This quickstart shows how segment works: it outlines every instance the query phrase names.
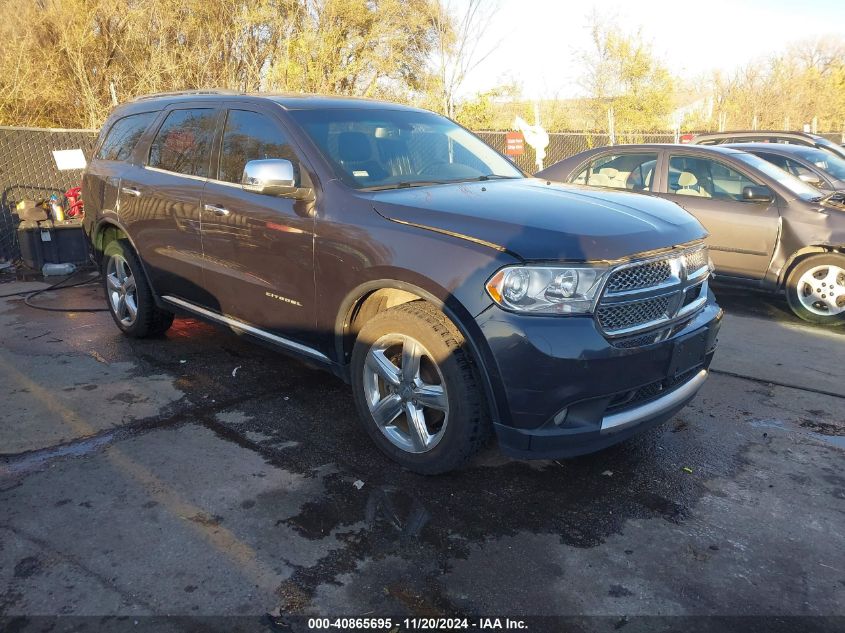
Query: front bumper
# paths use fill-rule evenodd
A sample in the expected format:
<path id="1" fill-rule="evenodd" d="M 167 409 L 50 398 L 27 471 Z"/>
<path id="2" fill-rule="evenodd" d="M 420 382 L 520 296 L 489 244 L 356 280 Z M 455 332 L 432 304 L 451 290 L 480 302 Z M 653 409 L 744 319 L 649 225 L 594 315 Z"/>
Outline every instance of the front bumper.
<path id="1" fill-rule="evenodd" d="M 517 315 L 492 307 L 479 316 L 478 320 L 496 365 L 498 388 L 506 405 L 494 426 L 500 446 L 506 454 L 521 458 L 543 458 L 566 457 L 593 452 L 624 440 L 634 434 L 671 418 L 693 398 L 706 380 L 723 314 L 710 292 L 705 307 L 666 339 L 649 345 L 625 347 L 610 342 L 602 335 L 591 317 L 542 317 Z M 704 354 L 679 367 L 676 349 L 684 340 L 701 339 L 704 343 Z"/>

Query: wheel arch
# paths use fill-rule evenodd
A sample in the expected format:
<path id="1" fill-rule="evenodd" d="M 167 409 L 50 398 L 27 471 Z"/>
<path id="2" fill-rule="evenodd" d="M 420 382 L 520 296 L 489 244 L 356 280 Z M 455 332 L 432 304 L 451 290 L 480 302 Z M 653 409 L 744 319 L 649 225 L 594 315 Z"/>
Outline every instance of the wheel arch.
<path id="1" fill-rule="evenodd" d="M 840 245 L 822 244 L 813 244 L 802 248 L 792 253 L 783 266 L 778 277 L 778 288 L 784 288 L 787 280 L 793 269 L 803 260 L 812 255 L 830 253 L 836 253 L 845 254 L 845 244 Z"/>
<path id="2" fill-rule="evenodd" d="M 116 239 L 126 239 L 137 256 L 142 268 L 144 275 L 152 293 L 155 302 L 158 307 L 163 308 L 167 307 L 161 301 L 151 281 L 152 277 L 149 273 L 147 265 L 141 253 L 130 234 L 120 222 L 113 218 L 109 217 L 103 219 L 97 224 L 92 233 L 91 241 L 95 255 L 96 260 L 98 265 L 102 265 L 102 260 L 105 249 L 107 245 L 111 240 L 106 241 L 106 237 L 112 232 L 116 233 Z"/>
<path id="3" fill-rule="evenodd" d="M 391 278 L 370 280 L 361 284 L 347 294 L 339 308 L 335 325 L 335 351 L 338 362 L 345 372 L 344 378 L 348 380 L 349 362 L 357 333 L 367 320 L 380 311 L 412 301 L 423 300 L 433 305 L 447 316 L 464 338 L 472 358 L 479 370 L 479 377 L 483 386 L 489 412 L 494 422 L 499 422 L 506 410 L 503 403 L 496 396 L 504 391 L 493 387 L 500 379 L 496 373 L 496 366 L 482 333 L 471 313 L 454 295 L 441 288 L 426 288 L 414 283 Z"/>

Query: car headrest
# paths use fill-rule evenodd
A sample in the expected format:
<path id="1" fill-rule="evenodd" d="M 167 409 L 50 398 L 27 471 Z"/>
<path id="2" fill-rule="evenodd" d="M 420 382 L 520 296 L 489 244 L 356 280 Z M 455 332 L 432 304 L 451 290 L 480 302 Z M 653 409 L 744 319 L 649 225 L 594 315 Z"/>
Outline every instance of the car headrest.
<path id="1" fill-rule="evenodd" d="M 680 173 L 678 180 L 678 184 L 682 187 L 691 187 L 696 185 L 698 181 L 695 175 L 690 172 L 685 171 Z"/>
<path id="2" fill-rule="evenodd" d="M 347 162 L 361 162 L 370 159 L 372 151 L 370 141 L 366 134 L 359 132 L 343 132 L 338 137 L 338 154 L 341 160 Z"/>

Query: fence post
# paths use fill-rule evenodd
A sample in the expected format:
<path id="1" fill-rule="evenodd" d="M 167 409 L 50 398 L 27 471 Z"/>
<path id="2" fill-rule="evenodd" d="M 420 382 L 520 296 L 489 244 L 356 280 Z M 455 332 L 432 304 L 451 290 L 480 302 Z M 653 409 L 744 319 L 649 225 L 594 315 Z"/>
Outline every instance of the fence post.
<path id="1" fill-rule="evenodd" d="M 613 146 L 616 144 L 615 131 L 615 127 L 614 110 L 612 106 L 608 110 L 608 127 L 609 145 Z"/>

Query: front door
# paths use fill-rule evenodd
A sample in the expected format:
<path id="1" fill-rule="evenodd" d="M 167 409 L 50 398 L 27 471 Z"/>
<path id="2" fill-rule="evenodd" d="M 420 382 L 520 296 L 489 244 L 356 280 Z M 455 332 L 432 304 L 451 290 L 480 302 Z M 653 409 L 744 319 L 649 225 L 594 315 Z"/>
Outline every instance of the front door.
<path id="1" fill-rule="evenodd" d="M 213 310 L 268 331 L 306 343 L 314 341 L 315 299 L 313 258 L 314 220 L 307 204 L 287 198 L 258 194 L 243 190 L 240 184 L 245 164 L 250 160 L 280 158 L 291 160 L 299 170 L 302 163 L 279 122 L 272 113 L 240 104 L 228 110 L 211 179 L 206 183 L 203 196 L 202 233 L 206 286 L 214 299 Z"/>
<path id="2" fill-rule="evenodd" d="M 670 152 L 668 166 L 661 188 L 661 195 L 677 203 L 697 218 L 710 233 L 707 242 L 717 273 L 760 280 L 767 270 L 777 241 L 779 226 L 779 211 L 775 198 L 770 202 L 745 201 L 742 196 L 743 187 L 762 184 L 724 162 L 704 156 Z"/>

